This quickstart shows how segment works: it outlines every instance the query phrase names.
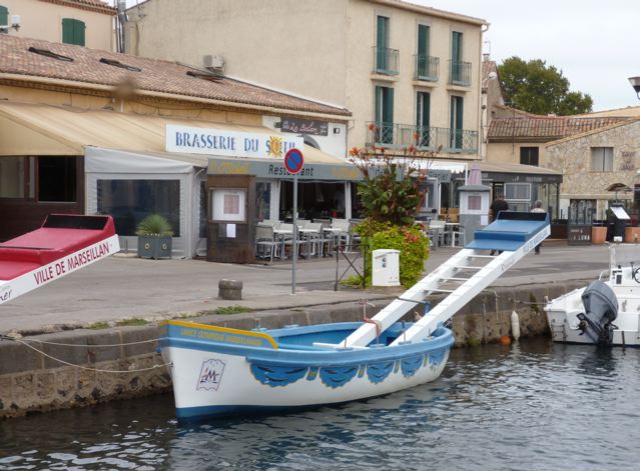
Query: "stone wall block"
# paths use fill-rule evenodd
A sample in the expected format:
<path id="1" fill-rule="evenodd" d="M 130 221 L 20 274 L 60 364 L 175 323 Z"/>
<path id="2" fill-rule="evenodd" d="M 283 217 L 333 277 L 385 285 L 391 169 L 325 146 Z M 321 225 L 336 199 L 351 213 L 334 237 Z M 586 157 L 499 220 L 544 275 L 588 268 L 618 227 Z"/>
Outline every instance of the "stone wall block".
<path id="1" fill-rule="evenodd" d="M 77 373 L 77 378 L 75 396 L 75 400 L 80 403 L 84 403 L 85 402 L 90 403 L 92 399 L 92 393 L 97 385 L 97 375 L 96 371 L 79 369 Z"/>
<path id="2" fill-rule="evenodd" d="M 27 373 L 15 375 L 13 379 L 13 386 L 12 403 L 19 408 L 28 410 L 39 404 L 37 392 L 37 377 L 36 373 L 30 372 Z"/>
<path id="3" fill-rule="evenodd" d="M 87 346 L 87 338 L 83 333 L 71 331 L 54 333 L 37 336 L 37 340 L 41 340 L 47 342 L 52 342 L 69 345 L 61 345 L 41 344 L 37 342 L 30 342 L 37 348 L 54 358 L 74 365 L 85 365 L 90 363 L 90 356 Z M 48 369 L 61 367 L 64 364 L 50 358 L 45 358 L 44 363 L 44 367 Z"/>
<path id="4" fill-rule="evenodd" d="M 17 342 L 11 341 L 0 341 L 0 376 L 8 374 L 37 370 L 43 368 L 44 363 L 43 356 L 39 353 Z M 36 348 L 40 349 L 40 345 L 35 344 Z"/>
<path id="5" fill-rule="evenodd" d="M 116 361 L 121 357 L 120 336 L 119 332 L 107 331 L 100 331 L 87 333 L 87 344 L 89 347 L 87 350 L 88 358 L 90 363 L 101 363 L 107 361 Z M 100 347 L 103 345 L 119 345 L 114 347 Z"/>
<path id="6" fill-rule="evenodd" d="M 0 377 L 0 417 L 2 417 L 3 413 L 9 410 L 9 408 L 12 402 L 13 393 L 12 392 L 12 384 L 13 382 L 11 376 Z"/>
<path id="7" fill-rule="evenodd" d="M 239 315 L 234 315 L 232 316 L 225 316 L 225 318 L 221 318 L 221 316 L 215 316 L 215 318 L 208 318 L 206 323 L 216 324 L 221 325 L 225 327 L 244 330 L 251 330 L 257 327 L 257 323 L 254 317 L 250 317 L 246 315 L 241 316 Z"/>
<path id="8" fill-rule="evenodd" d="M 60 368 L 54 371 L 55 381 L 56 397 L 62 402 L 70 400 L 74 395 L 77 385 L 77 374 L 78 370 L 74 368 L 67 367 L 63 368 Z"/>
<path id="9" fill-rule="evenodd" d="M 157 340 L 161 332 L 161 327 L 157 326 L 145 326 L 135 327 L 131 327 L 121 327 L 117 329 L 120 333 L 121 341 L 124 344 L 131 344 L 123 347 L 122 353 L 122 358 L 134 357 L 139 355 L 143 355 L 156 352 L 157 342 L 155 341 L 148 342 L 148 340 Z"/>
<path id="10" fill-rule="evenodd" d="M 47 403 L 52 401 L 56 394 L 56 383 L 55 374 L 50 371 L 44 371 L 36 374 L 36 378 L 35 391 L 38 397 L 40 403 Z"/>

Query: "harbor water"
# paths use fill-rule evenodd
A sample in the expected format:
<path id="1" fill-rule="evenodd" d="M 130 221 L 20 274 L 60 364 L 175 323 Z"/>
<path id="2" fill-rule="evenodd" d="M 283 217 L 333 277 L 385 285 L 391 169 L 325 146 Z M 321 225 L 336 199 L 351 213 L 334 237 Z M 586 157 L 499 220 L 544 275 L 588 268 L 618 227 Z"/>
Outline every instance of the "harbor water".
<path id="1" fill-rule="evenodd" d="M 211 421 L 199 424 L 181 425 L 175 420 L 171 395 L 111 403 L 89 408 L 55 412 L 0 422 L 0 470 L 35 469 L 68 470 L 98 469 L 177 470 L 259 469 L 264 470 L 372 469 L 387 470 L 594 470 L 637 469 L 640 465 L 640 349 L 597 350 L 589 346 L 555 345 L 543 338 L 509 346 L 493 345 L 454 350 L 442 377 L 434 383 L 375 399 L 287 415 Z"/>

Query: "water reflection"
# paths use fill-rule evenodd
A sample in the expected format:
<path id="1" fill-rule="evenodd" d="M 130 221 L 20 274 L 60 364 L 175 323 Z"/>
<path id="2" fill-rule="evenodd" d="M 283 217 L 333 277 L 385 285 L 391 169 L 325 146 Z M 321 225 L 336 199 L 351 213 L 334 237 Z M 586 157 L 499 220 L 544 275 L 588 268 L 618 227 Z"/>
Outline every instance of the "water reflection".
<path id="1" fill-rule="evenodd" d="M 164 396 L 0 422 L 0 469 L 266 469 L 304 470 L 329 469 L 529 470 L 566 469 L 594 470 L 611 469 L 611 463 L 638 461 L 634 444 L 640 437 L 635 404 L 640 401 L 640 350 L 597 351 L 587 346 L 553 346 L 544 340 L 506 347 L 498 345 L 453 351 L 447 368 L 439 381 L 410 390 L 357 403 L 281 416 L 254 417 L 181 426 L 175 421 L 171 396 Z"/>

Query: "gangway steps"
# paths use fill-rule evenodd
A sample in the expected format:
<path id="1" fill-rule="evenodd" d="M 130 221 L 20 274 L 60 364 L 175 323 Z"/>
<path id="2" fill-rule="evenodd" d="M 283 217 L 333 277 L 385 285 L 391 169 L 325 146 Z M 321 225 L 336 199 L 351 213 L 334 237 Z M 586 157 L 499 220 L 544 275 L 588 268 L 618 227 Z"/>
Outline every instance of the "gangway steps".
<path id="1" fill-rule="evenodd" d="M 481 292 L 503 273 L 550 234 L 548 215 L 533 213 L 501 212 L 493 224 L 477 232 L 473 241 L 442 264 L 373 317 L 377 324 L 367 323 L 361 326 L 344 340 L 345 346 L 365 346 L 370 344 L 380 332 L 388 328 L 430 296 L 442 293 L 446 296 L 422 318 L 411 326 L 406 332 L 406 342 L 420 341 L 429 336 L 441 322 L 445 322 L 475 296 Z M 499 250 L 498 255 L 489 255 L 489 250 Z M 404 340 L 395 340 L 391 346 L 397 345 Z"/>

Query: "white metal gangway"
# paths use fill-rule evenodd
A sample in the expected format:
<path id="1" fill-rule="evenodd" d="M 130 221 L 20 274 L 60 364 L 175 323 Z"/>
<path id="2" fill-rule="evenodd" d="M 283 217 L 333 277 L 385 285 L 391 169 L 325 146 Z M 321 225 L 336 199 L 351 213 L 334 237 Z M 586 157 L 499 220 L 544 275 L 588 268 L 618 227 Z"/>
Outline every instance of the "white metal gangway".
<path id="1" fill-rule="evenodd" d="M 365 323 L 336 347 L 366 347 L 378 335 L 428 299 L 431 294 L 448 294 L 443 300 L 409 328 L 403 335 L 390 345 L 396 345 L 402 342 L 415 342 L 428 338 L 441 322 L 445 322 L 508 269 L 549 236 L 551 230 L 545 213 L 529 213 L 501 212 L 497 221 L 482 230 L 476 232 L 474 241 L 461 250 L 387 306 L 371 319 L 375 323 Z M 488 255 L 487 250 L 503 251 L 497 256 Z"/>

